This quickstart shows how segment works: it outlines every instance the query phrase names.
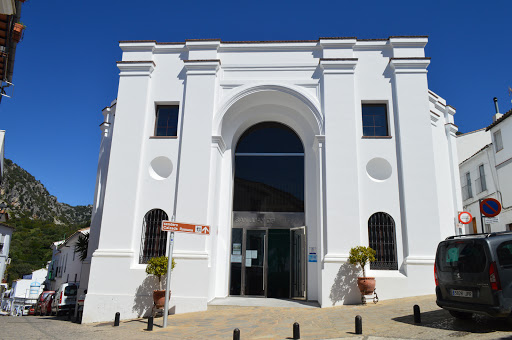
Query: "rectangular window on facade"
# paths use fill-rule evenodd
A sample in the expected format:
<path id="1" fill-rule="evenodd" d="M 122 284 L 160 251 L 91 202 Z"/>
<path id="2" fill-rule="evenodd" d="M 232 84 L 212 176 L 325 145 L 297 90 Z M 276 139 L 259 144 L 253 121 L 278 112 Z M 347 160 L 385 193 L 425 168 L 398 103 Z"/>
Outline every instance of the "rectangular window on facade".
<path id="1" fill-rule="evenodd" d="M 461 184 L 463 184 L 462 188 L 462 192 L 463 200 L 466 200 L 473 197 L 472 190 L 471 179 L 470 174 L 468 171 L 465 175 L 465 177 L 461 182 Z"/>
<path id="2" fill-rule="evenodd" d="M 486 183 L 485 173 L 484 169 L 484 165 L 483 164 L 479 166 L 479 176 L 480 176 L 477 182 L 478 188 L 479 193 L 487 190 Z"/>
<path id="3" fill-rule="evenodd" d="M 155 136 L 177 136 L 178 115 L 179 111 L 179 105 L 158 105 L 157 108 L 156 113 Z"/>
<path id="4" fill-rule="evenodd" d="M 77 275 L 75 272 L 74 282 L 76 283 L 77 281 Z"/>
<path id="5" fill-rule="evenodd" d="M 363 136 L 374 137 L 378 137 L 389 136 L 388 128 L 387 115 L 387 109 L 386 104 L 362 104 L 362 114 L 363 132 Z"/>
<path id="6" fill-rule="evenodd" d="M 495 153 L 503 149 L 503 145 L 502 141 L 501 130 L 499 130 L 494 133 Z"/>
<path id="7" fill-rule="evenodd" d="M 70 282 L 69 281 L 69 274 L 67 274 L 67 278 L 66 283 Z"/>

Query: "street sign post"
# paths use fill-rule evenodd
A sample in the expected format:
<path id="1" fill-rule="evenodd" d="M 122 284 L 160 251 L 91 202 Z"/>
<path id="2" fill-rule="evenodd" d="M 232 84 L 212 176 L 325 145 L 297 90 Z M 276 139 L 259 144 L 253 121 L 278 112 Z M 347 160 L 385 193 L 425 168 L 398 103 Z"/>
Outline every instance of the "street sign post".
<path id="1" fill-rule="evenodd" d="M 467 224 L 471 223 L 471 222 L 473 218 L 471 214 L 468 212 L 464 211 L 459 213 L 458 218 L 459 222 L 463 224 Z"/>
<path id="2" fill-rule="evenodd" d="M 164 309 L 163 318 L 163 328 L 167 328 L 167 321 L 169 308 L 170 286 L 172 263 L 172 257 L 174 242 L 174 232 L 192 233 L 202 235 L 210 235 L 210 226 L 185 223 L 177 222 L 174 221 L 174 215 L 171 221 L 162 221 L 162 226 L 160 230 L 170 232 L 169 242 L 168 249 L 168 261 L 167 274 Z"/>

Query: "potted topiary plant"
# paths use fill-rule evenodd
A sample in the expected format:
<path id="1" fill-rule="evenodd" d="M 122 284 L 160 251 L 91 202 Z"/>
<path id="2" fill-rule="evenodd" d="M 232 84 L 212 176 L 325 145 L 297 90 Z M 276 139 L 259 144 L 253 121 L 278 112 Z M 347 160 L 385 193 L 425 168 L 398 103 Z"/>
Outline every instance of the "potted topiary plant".
<path id="1" fill-rule="evenodd" d="M 155 304 L 157 308 L 163 308 L 165 301 L 165 291 L 162 287 L 162 277 L 166 276 L 167 272 L 168 262 L 168 257 L 164 256 L 159 257 L 154 257 L 149 260 L 146 269 L 146 273 L 149 275 L 153 275 L 157 277 L 159 282 L 159 290 L 153 290 L 153 299 Z M 175 268 L 176 263 L 172 258 L 172 265 L 171 270 Z"/>
<path id="2" fill-rule="evenodd" d="M 376 251 L 369 247 L 361 246 L 351 248 L 348 260 L 348 262 L 356 266 L 362 267 L 363 277 L 358 277 L 358 287 L 362 295 L 366 295 L 373 294 L 375 287 L 376 282 L 374 277 L 366 277 L 365 267 L 368 262 L 374 262 L 375 260 Z"/>

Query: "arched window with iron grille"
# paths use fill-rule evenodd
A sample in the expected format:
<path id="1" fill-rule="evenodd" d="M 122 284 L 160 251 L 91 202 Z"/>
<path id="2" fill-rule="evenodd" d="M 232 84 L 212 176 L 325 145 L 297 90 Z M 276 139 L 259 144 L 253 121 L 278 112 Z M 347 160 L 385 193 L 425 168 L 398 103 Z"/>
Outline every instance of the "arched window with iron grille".
<path id="1" fill-rule="evenodd" d="M 369 246 L 376 251 L 376 261 L 370 264 L 370 269 L 381 270 L 398 270 L 396 243 L 395 223 L 393 219 L 389 214 L 382 212 L 377 212 L 370 217 L 368 221 Z"/>
<path id="2" fill-rule="evenodd" d="M 141 239 L 141 246 L 139 258 L 139 263 L 143 264 L 148 262 L 149 258 L 163 256 L 165 255 L 167 239 L 167 233 L 161 230 L 161 224 L 162 220 L 168 220 L 168 215 L 163 210 L 157 209 L 153 209 L 146 213 L 143 220 Z"/>

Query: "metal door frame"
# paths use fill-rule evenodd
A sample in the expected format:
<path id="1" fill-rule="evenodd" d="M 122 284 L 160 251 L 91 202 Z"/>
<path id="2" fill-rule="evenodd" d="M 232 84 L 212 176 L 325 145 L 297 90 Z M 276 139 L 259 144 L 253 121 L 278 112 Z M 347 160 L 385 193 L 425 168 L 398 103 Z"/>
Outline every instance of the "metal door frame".
<path id="1" fill-rule="evenodd" d="M 307 266 L 308 261 L 307 256 L 307 230 L 306 226 L 290 228 L 290 299 L 299 300 L 307 300 Z M 302 279 L 304 283 L 304 288 L 303 297 L 293 297 L 292 268 L 293 263 L 291 263 L 293 256 L 292 257 L 293 248 L 293 244 L 292 237 L 293 237 L 292 230 L 300 230 L 301 228 L 304 232 L 304 237 L 303 246 L 304 248 L 302 252 L 303 260 L 301 264 L 302 270 Z"/>
<path id="2" fill-rule="evenodd" d="M 268 272 L 267 274 L 268 266 L 267 262 L 268 260 L 268 228 L 262 228 L 244 227 L 238 229 L 242 229 L 242 255 L 241 278 L 241 282 L 240 295 L 235 296 L 247 297 L 245 296 L 256 297 L 267 297 L 267 284 Z M 264 295 L 245 295 L 245 282 L 246 278 L 245 271 L 246 267 L 245 263 L 246 259 L 246 242 L 247 230 L 265 231 L 264 235 L 264 248 L 263 271 L 263 277 Z M 231 268 L 230 270 L 230 276 L 231 274 Z M 231 283 L 231 279 L 229 282 Z"/>

